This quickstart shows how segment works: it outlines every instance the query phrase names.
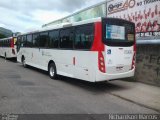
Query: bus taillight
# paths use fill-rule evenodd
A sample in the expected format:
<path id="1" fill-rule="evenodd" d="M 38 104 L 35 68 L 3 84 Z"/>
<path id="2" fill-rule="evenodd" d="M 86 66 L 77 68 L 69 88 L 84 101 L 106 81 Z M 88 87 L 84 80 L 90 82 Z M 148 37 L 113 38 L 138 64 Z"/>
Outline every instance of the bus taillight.
<path id="1" fill-rule="evenodd" d="M 106 72 L 105 64 L 105 60 L 102 52 L 100 50 L 98 53 L 98 60 L 99 70 L 104 73 Z"/>
<path id="2" fill-rule="evenodd" d="M 131 69 L 134 69 L 135 68 L 136 58 L 136 44 L 134 44 L 134 48 L 132 49 L 134 49 L 134 53 L 132 63 Z"/>
<path id="3" fill-rule="evenodd" d="M 134 69 L 135 68 L 136 56 L 136 55 L 135 52 L 133 57 L 132 64 L 132 68 L 130 69 Z"/>

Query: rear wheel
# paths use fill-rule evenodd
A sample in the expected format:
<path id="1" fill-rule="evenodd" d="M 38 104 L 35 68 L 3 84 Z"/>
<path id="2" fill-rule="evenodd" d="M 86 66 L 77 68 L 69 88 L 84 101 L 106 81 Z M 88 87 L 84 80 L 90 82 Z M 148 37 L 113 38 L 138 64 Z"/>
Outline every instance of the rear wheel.
<path id="1" fill-rule="evenodd" d="M 57 72 L 56 67 L 54 63 L 51 63 L 49 66 L 48 70 L 50 78 L 52 79 L 56 79 L 57 77 Z"/>
<path id="2" fill-rule="evenodd" d="M 22 64 L 25 69 L 27 66 L 26 62 L 25 57 L 22 57 Z"/>
<path id="3" fill-rule="evenodd" d="M 5 54 L 4 56 L 6 61 L 7 57 L 6 53 L 5 52 Z"/>

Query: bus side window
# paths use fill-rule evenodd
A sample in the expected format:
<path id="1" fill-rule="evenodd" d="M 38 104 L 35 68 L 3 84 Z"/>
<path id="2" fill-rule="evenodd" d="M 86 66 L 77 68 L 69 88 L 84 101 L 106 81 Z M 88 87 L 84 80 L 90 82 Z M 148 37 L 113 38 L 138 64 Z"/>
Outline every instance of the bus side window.
<path id="1" fill-rule="evenodd" d="M 21 48 L 22 47 L 26 47 L 26 36 L 22 36 Z"/>
<path id="2" fill-rule="evenodd" d="M 5 41 L 3 39 L 3 47 L 5 47 Z"/>
<path id="3" fill-rule="evenodd" d="M 54 30 L 54 31 L 49 32 L 49 48 L 58 48 L 59 46 L 59 31 L 58 30 Z"/>
<path id="4" fill-rule="evenodd" d="M 60 48 L 73 49 L 73 42 L 74 38 L 73 35 L 74 37 L 73 28 L 67 28 L 65 29 L 60 30 Z"/>
<path id="5" fill-rule="evenodd" d="M 82 25 L 84 26 L 80 26 L 76 27 L 75 34 L 75 41 L 74 45 L 75 49 L 90 49 L 93 41 L 94 39 L 94 29 L 93 25 Z"/>
<path id="6" fill-rule="evenodd" d="M 19 36 L 18 37 L 16 42 L 17 48 L 17 52 L 19 52 L 21 45 L 21 38 L 23 37 Z"/>
<path id="7" fill-rule="evenodd" d="M 1 41 L 0 45 L 1 43 L 1 47 L 3 47 L 3 41 Z"/>
<path id="8" fill-rule="evenodd" d="M 8 46 L 9 44 L 9 40 L 6 40 L 6 47 L 10 47 Z"/>
<path id="9" fill-rule="evenodd" d="M 49 42 L 48 32 L 42 32 L 44 33 L 40 33 L 39 40 L 39 47 L 44 48 L 48 48 L 48 40 Z"/>
<path id="10" fill-rule="evenodd" d="M 7 41 L 7 47 L 11 47 L 11 39 L 10 39 L 8 40 Z"/>
<path id="11" fill-rule="evenodd" d="M 7 40 L 5 40 L 5 47 L 7 47 Z"/>
<path id="12" fill-rule="evenodd" d="M 6 47 L 6 40 L 2 41 L 4 42 L 4 47 Z"/>
<path id="13" fill-rule="evenodd" d="M 33 46 L 32 41 L 32 35 L 30 33 L 28 36 L 27 34 L 26 46 L 27 47 L 32 47 Z"/>
<path id="14" fill-rule="evenodd" d="M 8 45 L 8 40 L 5 40 L 5 47 L 9 47 L 8 46 L 7 43 Z"/>
<path id="15" fill-rule="evenodd" d="M 33 34 L 33 47 L 37 48 L 38 46 L 39 48 L 39 35 L 40 34 L 37 33 Z"/>

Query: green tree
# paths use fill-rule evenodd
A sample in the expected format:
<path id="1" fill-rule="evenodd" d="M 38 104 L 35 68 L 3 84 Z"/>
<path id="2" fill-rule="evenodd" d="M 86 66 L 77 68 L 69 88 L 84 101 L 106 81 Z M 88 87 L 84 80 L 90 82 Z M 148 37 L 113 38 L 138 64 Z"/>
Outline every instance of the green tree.
<path id="1" fill-rule="evenodd" d="M 6 36 L 0 33 L 0 38 L 5 38 Z"/>

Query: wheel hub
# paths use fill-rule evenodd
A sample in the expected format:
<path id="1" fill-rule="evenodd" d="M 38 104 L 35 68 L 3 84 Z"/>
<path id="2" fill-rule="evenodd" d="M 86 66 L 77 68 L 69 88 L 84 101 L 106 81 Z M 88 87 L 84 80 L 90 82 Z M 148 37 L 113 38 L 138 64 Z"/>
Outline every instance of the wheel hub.
<path id="1" fill-rule="evenodd" d="M 54 68 L 52 67 L 50 67 L 50 75 L 53 76 L 54 76 Z"/>

